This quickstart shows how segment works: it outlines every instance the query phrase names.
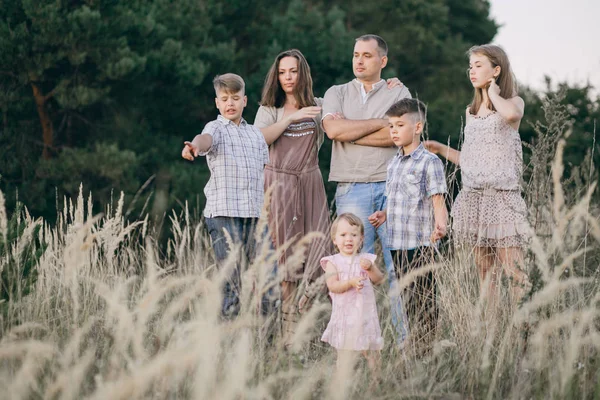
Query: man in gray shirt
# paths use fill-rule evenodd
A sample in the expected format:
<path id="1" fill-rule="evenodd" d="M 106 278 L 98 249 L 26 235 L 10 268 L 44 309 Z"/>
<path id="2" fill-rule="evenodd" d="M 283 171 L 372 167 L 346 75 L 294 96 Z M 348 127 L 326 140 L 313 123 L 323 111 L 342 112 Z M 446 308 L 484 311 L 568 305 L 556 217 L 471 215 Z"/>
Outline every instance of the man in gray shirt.
<path id="1" fill-rule="evenodd" d="M 386 228 L 384 224 L 375 229 L 367 218 L 375 212 L 385 209 L 385 191 L 387 164 L 397 151 L 390 137 L 388 120 L 384 117 L 387 110 L 400 99 L 411 97 L 409 90 L 404 86 L 398 86 L 388 90 L 385 82 L 381 77 L 381 72 L 387 63 L 387 45 L 381 37 L 368 34 L 356 39 L 352 64 L 356 79 L 344 84 L 331 87 L 325 94 L 323 104 L 323 126 L 329 138 L 333 140 L 329 181 L 338 182 L 335 198 L 338 215 L 345 212 L 350 212 L 360 217 L 364 224 L 365 232 L 363 251 L 374 253 L 374 243 L 377 236 L 382 244 L 384 259 L 390 282 L 394 286 L 396 278 L 390 252 L 387 248 Z M 403 315 L 400 298 L 390 299 L 392 306 L 392 320 L 397 332 L 397 340 L 400 345 L 406 337 L 406 326 L 399 317 Z"/>

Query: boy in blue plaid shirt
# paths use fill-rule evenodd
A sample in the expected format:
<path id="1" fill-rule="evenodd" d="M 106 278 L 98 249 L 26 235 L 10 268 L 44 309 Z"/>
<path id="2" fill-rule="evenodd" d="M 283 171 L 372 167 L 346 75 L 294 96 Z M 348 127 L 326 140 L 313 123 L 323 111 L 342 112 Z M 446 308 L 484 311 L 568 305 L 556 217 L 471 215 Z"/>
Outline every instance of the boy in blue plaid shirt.
<path id="1" fill-rule="evenodd" d="M 446 235 L 448 216 L 444 198 L 447 190 L 443 164 L 438 157 L 424 148 L 420 137 L 424 129 L 426 110 L 425 105 L 417 99 L 402 99 L 390 107 L 386 114 L 389 120 L 391 138 L 399 150 L 395 157 L 388 163 L 386 187 L 387 205 L 384 211 L 377 211 L 368 218 L 375 228 L 387 221 L 388 235 L 388 246 L 391 250 L 396 272 L 398 278 L 414 270 L 433 262 L 436 243 Z M 433 271 L 419 275 L 403 293 L 403 301 L 406 311 L 412 339 L 415 345 L 427 351 L 433 339 L 437 318 L 437 310 L 435 302 L 436 290 Z"/>
<path id="2" fill-rule="evenodd" d="M 242 243 L 241 254 L 236 255 L 238 261 L 234 270 L 225 285 L 222 312 L 224 317 L 232 317 L 238 314 L 240 307 L 239 300 L 241 281 L 240 277 L 243 264 L 252 261 L 256 255 L 255 229 L 262 209 L 264 198 L 264 167 L 269 161 L 268 148 L 262 132 L 254 126 L 246 122 L 242 115 L 247 102 L 245 91 L 245 84 L 242 78 L 235 74 L 230 73 L 216 76 L 213 82 L 216 94 L 215 102 L 220 114 L 217 119 L 208 123 L 199 135 L 190 142 L 185 142 L 181 157 L 191 161 L 197 156 L 206 156 L 211 175 L 204 189 L 206 197 L 206 205 L 204 209 L 205 224 L 210 235 L 217 262 L 222 265 L 231 251 L 227 242 L 226 232 L 237 243 Z"/>

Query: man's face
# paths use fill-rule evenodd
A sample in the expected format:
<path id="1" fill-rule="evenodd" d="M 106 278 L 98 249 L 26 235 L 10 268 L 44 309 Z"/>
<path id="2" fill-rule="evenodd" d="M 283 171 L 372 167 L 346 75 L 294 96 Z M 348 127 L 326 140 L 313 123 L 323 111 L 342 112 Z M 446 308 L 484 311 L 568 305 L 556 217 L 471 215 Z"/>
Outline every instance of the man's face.
<path id="1" fill-rule="evenodd" d="M 355 43 L 353 59 L 353 68 L 354 74 L 359 81 L 376 81 L 380 79 L 381 75 L 381 71 L 387 63 L 387 56 L 381 56 L 379 53 L 377 43 L 375 40 L 364 41 L 360 40 Z"/>
<path id="2" fill-rule="evenodd" d="M 221 115 L 226 118 L 237 124 L 239 124 L 245 106 L 247 102 L 247 98 L 242 91 L 231 93 L 224 90 L 217 90 L 216 105 Z"/>

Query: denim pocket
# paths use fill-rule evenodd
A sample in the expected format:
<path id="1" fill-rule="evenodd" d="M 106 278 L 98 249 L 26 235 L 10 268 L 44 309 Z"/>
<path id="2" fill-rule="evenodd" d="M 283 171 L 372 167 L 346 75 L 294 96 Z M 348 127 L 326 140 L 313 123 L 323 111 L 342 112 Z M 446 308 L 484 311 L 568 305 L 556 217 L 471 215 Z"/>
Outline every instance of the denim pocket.
<path id="1" fill-rule="evenodd" d="M 352 189 L 353 183 L 338 183 L 336 189 L 335 198 L 338 199 L 342 198 L 350 193 L 351 189 Z"/>

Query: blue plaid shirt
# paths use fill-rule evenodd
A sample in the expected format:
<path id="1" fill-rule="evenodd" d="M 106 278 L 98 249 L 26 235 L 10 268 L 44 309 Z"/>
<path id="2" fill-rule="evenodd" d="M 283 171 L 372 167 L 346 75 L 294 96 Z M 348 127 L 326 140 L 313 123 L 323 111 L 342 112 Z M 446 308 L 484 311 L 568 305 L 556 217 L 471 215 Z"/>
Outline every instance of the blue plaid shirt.
<path id="1" fill-rule="evenodd" d="M 424 148 L 421 143 L 413 152 L 405 156 L 401 148 L 387 166 L 386 194 L 387 198 L 387 215 L 388 247 L 392 250 L 408 250 L 423 246 L 431 246 L 430 237 L 434 227 L 433 206 L 431 196 L 438 194 L 446 194 L 447 190 L 443 164 L 438 157 Z"/>
<path id="2" fill-rule="evenodd" d="M 249 124 L 242 118 L 239 126 L 219 114 L 217 120 L 209 122 L 201 133 L 211 135 L 213 140 L 211 148 L 206 152 L 199 154 L 206 156 L 210 172 L 210 178 L 204 189 L 206 197 L 206 204 L 203 215 L 210 218 L 219 216 L 244 218 L 259 217 L 262 209 L 264 198 L 264 167 L 269 161 L 268 148 L 263 135 L 257 127 Z"/>

